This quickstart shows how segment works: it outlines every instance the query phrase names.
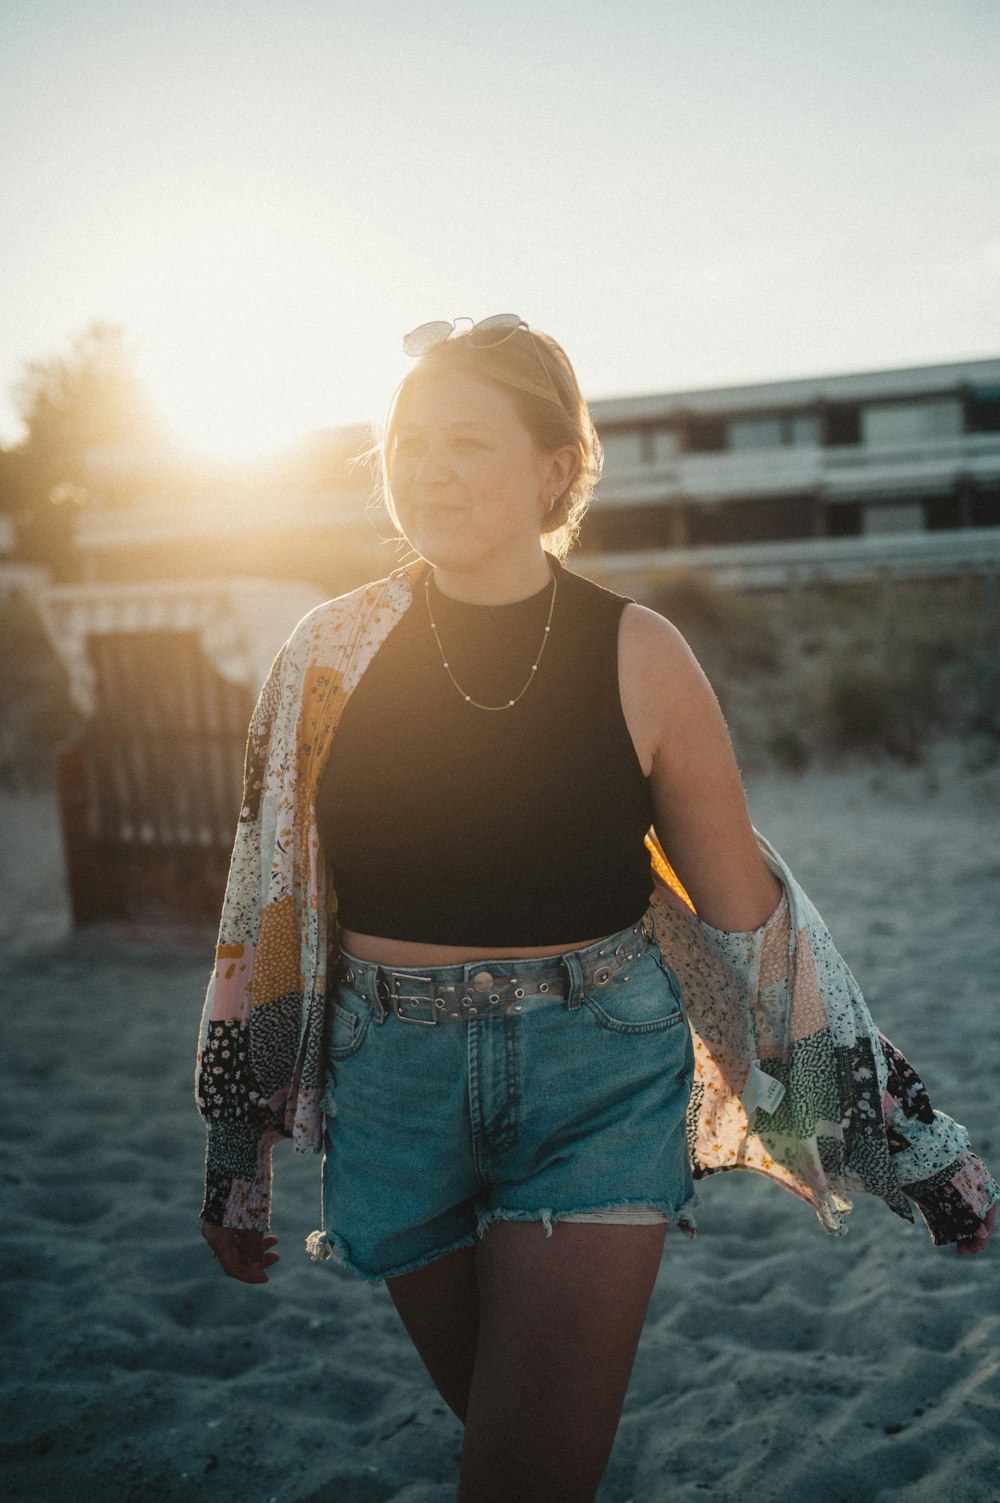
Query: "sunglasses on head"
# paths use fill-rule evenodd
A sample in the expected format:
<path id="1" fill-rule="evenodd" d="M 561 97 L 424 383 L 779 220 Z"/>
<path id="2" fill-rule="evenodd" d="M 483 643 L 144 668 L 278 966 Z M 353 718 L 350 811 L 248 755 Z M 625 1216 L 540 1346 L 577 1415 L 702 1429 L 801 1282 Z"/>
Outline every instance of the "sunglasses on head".
<path id="1" fill-rule="evenodd" d="M 492 316 L 474 323 L 467 316 L 451 321 L 433 321 L 420 325 L 403 337 L 404 352 L 411 357 L 419 357 L 432 348 L 447 341 L 455 331 L 457 323 L 469 322 L 472 326 L 467 335 L 470 345 L 482 348 L 496 346 L 504 342 L 521 329 L 531 334 L 528 324 L 516 314 L 505 313 Z M 546 389 L 536 388 L 540 395 L 561 405 L 561 397 L 544 360 L 536 338 L 532 337 L 531 344 L 544 377 Z"/>
<path id="2" fill-rule="evenodd" d="M 452 321 L 433 321 L 422 324 L 403 337 L 403 352 L 412 357 L 421 356 L 433 347 L 447 340 L 454 333 L 458 323 L 469 322 L 472 326 L 469 332 L 469 342 L 476 347 L 485 347 L 497 345 L 509 338 L 520 328 L 528 330 L 529 326 L 518 315 L 503 313 L 475 322 L 464 316 Z"/>

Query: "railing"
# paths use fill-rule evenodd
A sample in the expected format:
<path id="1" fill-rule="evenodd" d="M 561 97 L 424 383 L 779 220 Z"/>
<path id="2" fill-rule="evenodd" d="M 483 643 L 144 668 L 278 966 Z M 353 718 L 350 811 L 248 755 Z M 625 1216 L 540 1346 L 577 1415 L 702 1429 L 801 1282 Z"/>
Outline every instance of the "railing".
<path id="1" fill-rule="evenodd" d="M 961 475 L 989 482 L 1000 477 L 1000 435 L 991 433 L 930 442 L 832 447 L 807 446 L 688 455 L 654 464 L 608 467 L 598 489 L 597 504 L 612 507 L 617 504 L 655 503 L 676 496 L 696 502 L 747 496 L 807 492 L 835 497 L 848 491 L 861 497 L 867 489 L 888 488 L 901 493 L 907 489 L 948 488 Z"/>
<path id="2" fill-rule="evenodd" d="M 90 550 L 176 542 L 185 539 L 296 527 L 335 531 L 342 528 L 355 528 L 366 521 L 370 487 L 338 488 L 321 493 L 288 491 L 233 493 L 182 501 L 168 496 L 148 495 L 138 498 L 134 506 L 124 509 L 95 505 L 81 512 L 77 522 L 76 543 L 81 549 Z"/>
<path id="3" fill-rule="evenodd" d="M 931 532 L 799 540 L 768 543 L 722 545 L 689 549 L 636 551 L 578 556 L 579 572 L 606 579 L 613 589 L 633 580 L 641 586 L 678 569 L 708 573 L 719 586 L 744 589 L 785 589 L 816 582 L 854 582 L 948 577 L 969 574 L 995 581 L 1000 577 L 1000 527 Z M 570 562 L 577 568 L 577 555 Z"/>

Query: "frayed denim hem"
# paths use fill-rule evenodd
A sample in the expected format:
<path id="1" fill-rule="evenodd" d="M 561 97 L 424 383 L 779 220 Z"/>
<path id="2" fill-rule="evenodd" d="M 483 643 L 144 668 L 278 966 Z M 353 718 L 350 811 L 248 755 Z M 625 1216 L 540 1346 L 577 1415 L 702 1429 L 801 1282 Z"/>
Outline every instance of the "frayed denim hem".
<path id="1" fill-rule="evenodd" d="M 373 1275 L 355 1263 L 348 1253 L 347 1246 L 337 1234 L 316 1230 L 304 1240 L 309 1257 L 316 1261 L 331 1261 L 357 1276 L 373 1288 L 384 1284 L 386 1279 L 417 1271 L 438 1259 L 462 1248 L 474 1245 L 477 1234 L 471 1233 L 453 1242 L 398 1267 L 391 1268 L 378 1275 Z"/>
<path id="2" fill-rule="evenodd" d="M 659 1212 L 666 1225 L 676 1224 L 692 1241 L 697 1234 L 697 1225 L 693 1212 L 702 1202 L 696 1192 L 677 1209 L 671 1201 L 649 1199 L 633 1196 L 557 1212 L 550 1208 L 527 1210 L 497 1208 L 478 1212 L 476 1234 L 481 1239 L 490 1225 L 498 1221 L 541 1221 L 547 1237 L 552 1235 L 553 1225 L 557 1222 L 590 1213 L 624 1211 L 629 1210 Z M 617 1222 L 608 1220 L 608 1225 L 646 1224 L 643 1222 Z"/>

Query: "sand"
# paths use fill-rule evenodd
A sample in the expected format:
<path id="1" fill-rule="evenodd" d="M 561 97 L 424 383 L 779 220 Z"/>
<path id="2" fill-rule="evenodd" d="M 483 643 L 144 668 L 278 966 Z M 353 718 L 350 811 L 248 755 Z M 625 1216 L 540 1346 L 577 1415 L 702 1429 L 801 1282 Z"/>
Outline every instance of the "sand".
<path id="1" fill-rule="evenodd" d="M 2 1496 L 48 1503 L 190 1498 L 268 1503 L 443 1503 L 454 1498 L 461 1428 L 433 1391 L 385 1293 L 306 1257 L 302 1239 L 319 1221 L 319 1159 L 278 1147 L 273 1222 L 284 1255 L 267 1286 L 249 1287 L 225 1279 L 198 1234 L 203 1136 L 192 1095 L 194 1045 L 210 950 L 122 943 L 69 932 L 55 804 L 44 794 L 0 798 L 0 973 L 4 1028 Z M 911 1227 L 878 1202 L 857 1198 L 846 1238 L 828 1238 L 808 1206 L 759 1177 L 732 1173 L 702 1183 L 699 1238 L 670 1234 L 600 1503 L 721 1500 L 734 1503 L 993 1503 L 1000 1498 L 1000 1238 L 977 1258 L 933 1247 L 921 1220 Z M 965 1123 L 995 1172 L 1000 1162 L 995 1083 L 1000 1073 L 996 999 L 1000 962 L 1000 771 L 948 777 L 946 758 L 935 770 L 754 775 L 750 810 L 821 909 L 881 1025 L 922 1073 L 934 1103 Z"/>

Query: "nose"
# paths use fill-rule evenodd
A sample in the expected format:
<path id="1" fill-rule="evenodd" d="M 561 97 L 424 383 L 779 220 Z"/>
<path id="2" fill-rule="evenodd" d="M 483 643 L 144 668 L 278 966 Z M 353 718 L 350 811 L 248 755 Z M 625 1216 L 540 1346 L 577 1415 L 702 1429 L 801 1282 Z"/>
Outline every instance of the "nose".
<path id="1" fill-rule="evenodd" d="M 429 445 L 424 450 L 419 459 L 416 469 L 416 478 L 426 483 L 432 483 L 438 480 L 446 479 L 450 476 L 451 470 L 450 462 L 446 453 Z"/>

